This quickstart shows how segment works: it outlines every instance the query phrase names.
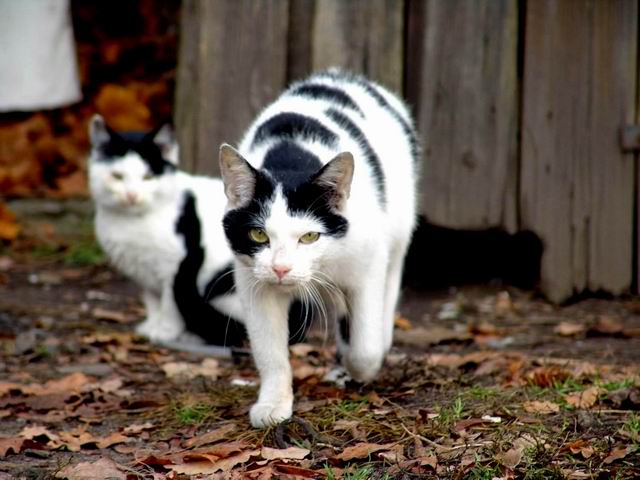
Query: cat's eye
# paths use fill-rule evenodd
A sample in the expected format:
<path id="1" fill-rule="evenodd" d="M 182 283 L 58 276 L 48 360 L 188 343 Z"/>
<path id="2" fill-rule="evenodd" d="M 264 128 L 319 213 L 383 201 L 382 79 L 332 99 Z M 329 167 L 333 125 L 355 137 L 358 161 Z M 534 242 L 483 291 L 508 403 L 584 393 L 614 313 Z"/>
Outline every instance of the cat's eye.
<path id="1" fill-rule="evenodd" d="M 319 238 L 321 233 L 317 232 L 307 232 L 299 238 L 299 242 L 305 244 L 310 244 L 316 242 Z"/>
<path id="2" fill-rule="evenodd" d="M 266 243 L 270 240 L 268 236 L 264 230 L 260 228 L 252 228 L 249 232 L 249 236 L 254 242 L 259 243 L 261 244 Z"/>
<path id="3" fill-rule="evenodd" d="M 153 174 L 150 172 L 146 173 L 143 177 L 143 180 L 151 180 L 153 178 Z"/>
<path id="4" fill-rule="evenodd" d="M 111 174 L 114 179 L 117 180 L 123 180 L 124 176 L 121 172 L 112 172 Z"/>

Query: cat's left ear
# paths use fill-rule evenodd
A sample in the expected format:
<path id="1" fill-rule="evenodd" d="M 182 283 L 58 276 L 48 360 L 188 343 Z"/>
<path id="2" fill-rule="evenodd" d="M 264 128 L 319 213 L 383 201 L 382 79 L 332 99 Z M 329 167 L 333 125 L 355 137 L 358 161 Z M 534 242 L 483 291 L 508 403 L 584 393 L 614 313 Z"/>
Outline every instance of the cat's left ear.
<path id="1" fill-rule="evenodd" d="M 174 165 L 178 165 L 179 161 L 179 148 L 173 127 L 169 124 L 165 124 L 158 128 L 153 135 L 152 140 L 156 146 L 160 149 L 163 158 Z"/>
<path id="2" fill-rule="evenodd" d="M 232 208 L 239 207 L 249 202 L 252 198 L 255 190 L 256 180 L 256 170 L 244 159 L 240 153 L 228 144 L 222 144 L 219 153 L 219 162 L 221 175 L 224 185 L 225 193 Z"/>
<path id="3" fill-rule="evenodd" d="M 320 186 L 330 188 L 333 194 L 330 200 L 333 206 L 338 210 L 343 209 L 349 196 L 353 177 L 354 167 L 354 162 L 352 154 L 348 152 L 343 152 L 338 155 L 320 169 L 314 177 L 313 182 Z"/>

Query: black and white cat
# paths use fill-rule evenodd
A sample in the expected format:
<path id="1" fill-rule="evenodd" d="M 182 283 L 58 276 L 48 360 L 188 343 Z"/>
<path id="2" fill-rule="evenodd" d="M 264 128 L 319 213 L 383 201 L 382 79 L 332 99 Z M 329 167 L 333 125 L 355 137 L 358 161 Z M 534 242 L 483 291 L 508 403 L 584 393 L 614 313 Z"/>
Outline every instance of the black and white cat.
<path id="1" fill-rule="evenodd" d="M 235 289 L 231 266 L 233 258 L 221 226 L 226 201 L 221 180 L 190 175 L 177 170 L 178 148 L 171 127 L 166 125 L 149 133 L 116 133 L 106 125 L 102 117 L 95 115 L 90 122 L 91 153 L 89 159 L 89 183 L 95 206 L 95 228 L 97 239 L 113 264 L 142 288 L 147 318 L 136 330 L 156 343 L 188 338 L 187 332 L 193 333 L 208 343 L 232 346 L 242 343 L 244 328 L 235 319 L 242 320 L 243 310 Z"/>
<path id="2" fill-rule="evenodd" d="M 228 201 L 223 227 L 235 256 L 236 285 L 242 302 L 248 307 L 245 319 L 253 354 L 261 379 L 259 398 L 250 411 L 251 423 L 257 427 L 272 425 L 290 417 L 293 403 L 292 379 L 287 346 L 287 312 L 294 299 L 312 299 L 327 316 L 339 321 L 337 347 L 347 371 L 355 380 L 370 381 L 376 376 L 392 343 L 393 321 L 399 294 L 403 262 L 416 222 L 416 178 L 419 152 L 411 116 L 403 102 L 384 88 L 364 78 L 332 69 L 294 84 L 262 112 L 247 131 L 237 150 L 228 145 L 221 146 L 219 161 Z"/>

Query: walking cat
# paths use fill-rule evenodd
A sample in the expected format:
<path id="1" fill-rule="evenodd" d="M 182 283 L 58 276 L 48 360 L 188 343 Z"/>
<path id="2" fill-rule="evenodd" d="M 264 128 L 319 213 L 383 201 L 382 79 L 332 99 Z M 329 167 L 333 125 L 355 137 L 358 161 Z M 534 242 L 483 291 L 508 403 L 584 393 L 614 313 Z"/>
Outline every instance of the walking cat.
<path id="1" fill-rule="evenodd" d="M 332 69 L 294 84 L 262 112 L 248 129 L 237 150 L 226 144 L 221 146 L 219 160 L 228 203 L 223 226 L 235 257 L 236 284 L 240 298 L 247 307 L 245 321 L 261 383 L 258 399 L 249 412 L 254 427 L 271 426 L 291 416 L 293 399 L 291 370 L 287 346 L 287 310 L 294 299 L 311 299 L 324 315 L 339 322 L 337 341 L 339 353 L 348 372 L 355 380 L 370 381 L 376 376 L 392 343 L 393 321 L 399 294 L 403 262 L 416 221 L 416 180 L 419 151 L 412 120 L 403 102 L 381 86 L 364 78 Z"/>
<path id="2" fill-rule="evenodd" d="M 142 288 L 142 296 L 147 312 L 147 319 L 137 327 L 137 332 L 156 342 L 168 342 L 184 338 L 186 333 L 193 333 L 208 343 L 232 346 L 242 343 L 245 333 L 241 322 L 243 311 L 235 289 L 231 270 L 232 256 L 221 226 L 226 201 L 221 180 L 189 175 L 177 169 L 178 149 L 171 127 L 166 125 L 149 133 L 117 133 L 108 127 L 100 116 L 95 115 L 90 122 L 91 153 L 89 160 L 89 183 L 95 206 L 95 228 L 97 239 L 114 265 Z"/>

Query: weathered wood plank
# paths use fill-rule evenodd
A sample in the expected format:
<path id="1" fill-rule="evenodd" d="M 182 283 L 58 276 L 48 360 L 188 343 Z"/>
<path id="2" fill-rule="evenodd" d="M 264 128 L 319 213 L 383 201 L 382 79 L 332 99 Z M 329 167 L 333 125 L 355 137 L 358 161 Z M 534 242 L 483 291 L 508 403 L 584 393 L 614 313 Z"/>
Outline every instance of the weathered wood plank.
<path id="1" fill-rule="evenodd" d="M 237 143 L 243 131 L 261 108 L 276 97 L 286 84 L 287 41 L 289 0 L 219 0 L 213 1 L 185 0 L 183 6 L 182 33 L 178 74 L 176 120 L 183 164 L 189 171 L 201 173 L 217 173 L 217 152 L 221 142 Z"/>
<path id="2" fill-rule="evenodd" d="M 542 236 L 546 246 L 542 268 L 542 289 L 552 300 L 562 301 L 576 291 L 601 289 L 617 294 L 629 290 L 632 277 L 632 242 L 634 187 L 632 154 L 622 154 L 619 142 L 620 127 L 633 121 L 635 113 L 636 82 L 637 2 L 633 0 L 604 1 L 592 0 L 558 1 L 527 1 L 523 103 L 521 183 L 521 218 L 523 227 L 532 229 Z"/>
<path id="3" fill-rule="evenodd" d="M 518 5 L 515 0 L 448 0 L 411 1 L 409 10 L 410 20 L 408 39 L 409 71 L 407 85 L 407 95 L 411 104 L 416 105 L 419 130 L 424 149 L 424 164 L 421 187 L 422 211 L 431 222 L 457 228 L 480 228 L 503 226 L 512 231 L 516 229 L 517 153 L 516 131 L 518 106 L 517 97 L 517 55 Z"/>
<path id="4" fill-rule="evenodd" d="M 314 70 L 324 69 L 331 66 L 339 66 L 364 74 L 397 92 L 402 92 L 403 79 L 404 0 L 316 0 L 312 33 L 312 66 Z"/>

